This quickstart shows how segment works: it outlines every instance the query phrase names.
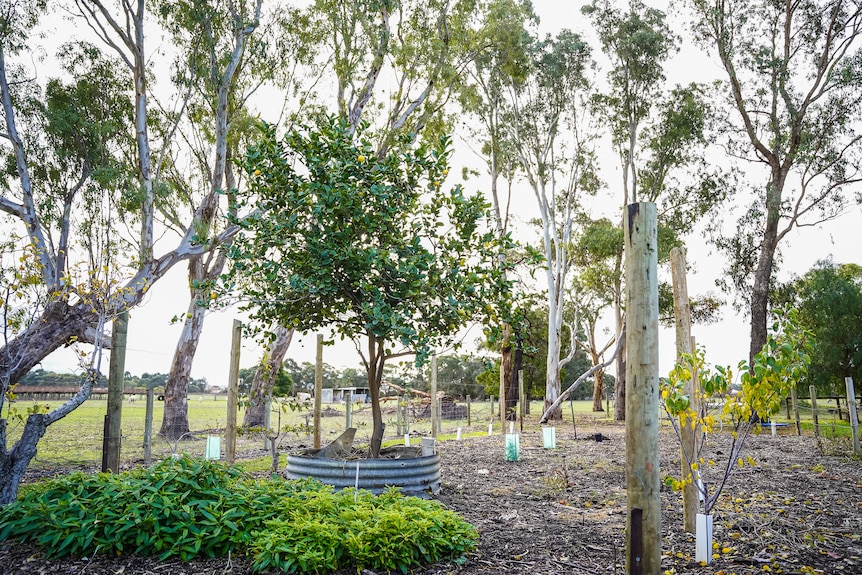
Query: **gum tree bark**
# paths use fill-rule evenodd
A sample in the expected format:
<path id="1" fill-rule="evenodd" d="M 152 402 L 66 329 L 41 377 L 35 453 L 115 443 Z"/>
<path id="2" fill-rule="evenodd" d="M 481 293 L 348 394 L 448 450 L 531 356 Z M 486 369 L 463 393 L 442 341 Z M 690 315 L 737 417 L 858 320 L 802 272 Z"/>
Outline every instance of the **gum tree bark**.
<path id="1" fill-rule="evenodd" d="M 271 395 L 276 378 L 292 339 L 295 330 L 280 326 L 275 333 L 275 338 L 270 348 L 261 360 L 255 373 L 249 394 L 249 404 L 246 409 L 243 421 L 243 427 L 264 427 L 266 423 L 266 412 L 267 402 Z"/>

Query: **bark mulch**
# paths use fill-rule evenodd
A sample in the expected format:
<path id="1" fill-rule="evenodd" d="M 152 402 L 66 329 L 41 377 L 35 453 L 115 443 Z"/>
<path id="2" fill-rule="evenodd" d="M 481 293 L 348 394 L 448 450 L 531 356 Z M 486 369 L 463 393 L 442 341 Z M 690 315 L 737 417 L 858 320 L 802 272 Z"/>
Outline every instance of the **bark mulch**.
<path id="1" fill-rule="evenodd" d="M 479 437 L 441 443 L 443 485 L 438 499 L 480 529 L 480 546 L 461 564 L 445 563 L 414 571 L 415 575 L 589 574 L 625 574 L 625 429 L 621 426 L 589 424 L 589 434 L 560 427 L 557 431 L 557 450 L 543 449 L 541 431 L 535 427 L 522 433 L 520 459 L 514 463 L 505 461 L 502 435 Z M 778 573 L 862 574 L 862 464 L 845 454 L 852 452 L 847 445 L 783 433 L 773 438 L 768 430 L 750 438 L 745 453 L 752 456 L 757 465 L 740 468 L 731 478 L 714 513 L 717 558 L 707 567 L 694 561 L 695 537 L 683 531 L 680 494 L 662 488 L 662 573 L 669 574 L 716 575 Z M 154 558 L 101 556 L 47 561 L 36 548 L 9 542 L 0 543 L 0 574 L 171 575 L 250 574 L 249 562 L 241 557 L 207 560 L 158 562 Z M 661 468 L 679 475 L 678 445 L 669 427 L 663 427 L 661 437 Z M 719 466 L 727 437 L 711 437 Z"/>

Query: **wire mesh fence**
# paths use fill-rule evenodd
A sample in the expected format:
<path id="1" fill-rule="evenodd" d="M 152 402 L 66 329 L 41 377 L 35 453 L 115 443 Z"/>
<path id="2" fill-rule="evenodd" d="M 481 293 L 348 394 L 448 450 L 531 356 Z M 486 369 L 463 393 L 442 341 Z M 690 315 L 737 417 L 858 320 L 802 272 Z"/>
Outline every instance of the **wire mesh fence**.
<path id="1" fill-rule="evenodd" d="M 214 456 L 226 458 L 228 403 L 226 395 L 191 393 L 187 400 L 188 431 L 179 434 L 163 429 L 165 403 L 157 399 L 153 401 L 151 430 L 148 437 L 146 395 L 126 394 L 122 407 L 120 470 L 147 464 L 146 445 L 149 437 L 149 460 L 155 461 L 181 453 L 199 457 Z M 63 419 L 50 426 L 38 446 L 38 452 L 30 467 L 37 471 L 68 469 L 99 469 L 102 463 L 107 401 L 102 395 L 88 400 Z M 312 448 L 314 435 L 312 402 L 277 401 L 270 405 L 268 432 L 263 428 L 246 429 L 241 426 L 246 407 L 240 402 L 237 412 L 236 460 L 241 462 L 270 456 L 272 444 L 280 454 Z M 437 420 L 437 435 L 441 437 L 476 434 L 499 433 L 510 429 L 501 429 L 498 402 L 454 400 L 448 398 L 440 404 Z M 432 435 L 430 400 L 416 396 L 395 398 L 382 402 L 384 442 L 403 442 L 406 435 L 416 440 Z M 357 429 L 354 446 L 369 445 L 372 431 L 371 405 L 367 403 L 338 401 L 323 404 L 320 421 L 321 445 L 327 445 L 350 426 Z M 819 438 L 833 441 L 829 448 L 833 451 L 852 451 L 849 442 L 851 431 L 845 403 L 839 406 L 835 400 L 824 399 L 817 404 Z M 589 431 L 588 426 L 608 417 L 606 413 L 589 413 L 592 402 L 575 402 L 583 405 L 563 410 L 564 418 L 557 426 L 573 426 L 575 433 Z M 814 435 L 814 412 L 809 402 L 799 401 L 801 434 Z M 778 423 L 778 434 L 796 434 L 795 414 L 783 410 L 771 420 Z M 20 435 L 27 409 L 22 405 L 23 417 L 10 417 L 7 437 L 10 445 Z M 541 409 L 541 402 L 533 401 L 530 421 L 537 422 Z M 50 407 L 60 405 L 61 400 L 39 401 L 39 405 Z"/>
<path id="2" fill-rule="evenodd" d="M 146 447 L 149 440 L 149 459 L 154 462 L 177 453 L 203 458 L 216 444 L 218 457 L 226 458 L 228 404 L 227 395 L 192 393 L 187 398 L 188 431 L 171 429 L 168 424 L 176 418 L 165 419 L 165 403 L 157 398 L 153 401 L 151 427 L 148 435 L 146 394 L 126 394 L 122 404 L 120 470 L 146 464 Z M 37 456 L 31 464 L 31 469 L 92 469 L 101 467 L 105 435 L 106 397 L 98 396 L 88 400 L 64 418 L 49 427 L 39 443 Z M 272 442 L 281 454 L 313 447 L 314 422 L 312 402 L 274 401 L 269 408 L 269 427 L 242 428 L 246 407 L 241 400 L 237 409 L 236 461 L 240 461 L 269 456 Z M 432 435 L 430 405 L 426 398 L 396 398 L 382 403 L 384 441 L 403 441 L 405 434 L 415 438 Z M 370 403 L 340 401 L 322 404 L 320 423 L 321 445 L 329 443 L 350 426 L 357 428 L 354 444 L 360 446 L 369 444 L 373 426 Z M 444 403 L 437 426 L 438 435 L 486 432 L 492 423 L 499 433 L 498 404 L 487 401 L 449 401 Z M 8 439 L 11 446 L 23 429 L 23 417 L 9 419 Z M 59 406 L 63 400 L 38 401 L 43 409 Z"/>

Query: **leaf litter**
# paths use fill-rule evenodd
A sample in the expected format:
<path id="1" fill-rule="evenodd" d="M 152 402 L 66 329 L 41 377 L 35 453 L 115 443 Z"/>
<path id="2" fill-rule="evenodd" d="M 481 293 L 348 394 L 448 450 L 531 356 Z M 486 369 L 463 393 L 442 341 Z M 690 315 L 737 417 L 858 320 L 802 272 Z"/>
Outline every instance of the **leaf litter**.
<path id="1" fill-rule="evenodd" d="M 608 423 L 598 426 L 602 441 L 594 434 L 577 438 L 560 426 L 555 449 L 544 449 L 541 428 L 529 428 L 521 434 L 519 460 L 506 462 L 503 435 L 472 437 L 440 443 L 442 488 L 437 499 L 475 525 L 481 534 L 478 548 L 458 562 L 444 563 L 413 570 L 413 575 L 625 574 L 625 427 Z M 812 436 L 797 437 L 785 431 L 773 438 L 768 431 L 751 437 L 745 451 L 757 464 L 734 472 L 714 511 L 714 560 L 707 566 L 694 561 L 695 538 L 683 530 L 681 494 L 662 486 L 660 493 L 662 513 L 662 575 L 825 574 L 862 574 L 862 463 L 845 454 L 852 453 L 848 444 L 827 444 Z M 251 574 L 250 561 L 241 557 L 159 562 L 151 557 L 97 555 L 90 557 L 45 560 L 38 548 L 7 541 L 0 544 L 0 564 L 8 575 L 40 573 L 106 575 L 145 575 L 169 573 L 177 575 Z M 678 443 L 666 425 L 660 435 L 660 472 L 678 475 L 679 463 Z M 344 570 L 337 575 L 354 574 L 355 570 Z"/>

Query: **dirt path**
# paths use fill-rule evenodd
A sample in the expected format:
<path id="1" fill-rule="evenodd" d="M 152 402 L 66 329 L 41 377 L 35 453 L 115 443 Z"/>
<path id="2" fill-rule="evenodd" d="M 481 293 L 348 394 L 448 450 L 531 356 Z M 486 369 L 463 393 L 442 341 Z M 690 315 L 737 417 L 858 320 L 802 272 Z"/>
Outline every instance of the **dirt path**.
<path id="1" fill-rule="evenodd" d="M 620 426 L 594 427 L 590 424 L 590 439 L 573 437 L 572 431 L 557 430 L 557 450 L 544 450 L 539 428 L 522 434 L 520 461 L 505 462 L 502 436 L 478 437 L 441 443 L 443 485 L 439 499 L 475 525 L 481 533 L 480 547 L 462 565 L 444 564 L 415 571 L 416 575 L 460 573 L 490 575 L 517 574 L 624 574 L 625 548 L 625 430 Z M 680 494 L 662 489 L 663 572 L 674 574 L 724 574 L 785 573 L 862 574 L 862 464 L 847 457 L 824 454 L 814 437 L 773 436 L 767 432 L 750 438 L 747 452 L 758 464 L 745 467 L 732 478 L 715 511 L 716 560 L 707 567 L 694 562 L 694 537 L 682 530 Z M 170 575 L 236 574 L 249 572 L 248 562 L 243 559 L 159 563 L 149 558 L 95 556 L 91 558 L 46 562 L 36 549 L 7 543 L 0 544 L 0 572 L 12 574 Z M 667 427 L 661 436 L 661 468 L 676 471 L 679 465 L 675 442 Z M 605 440 L 598 442 L 591 436 L 598 431 Z M 714 438 L 721 452 L 722 437 Z"/>

